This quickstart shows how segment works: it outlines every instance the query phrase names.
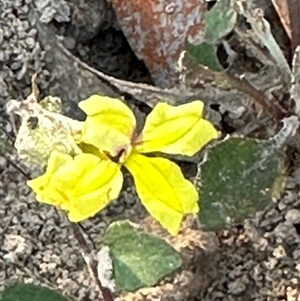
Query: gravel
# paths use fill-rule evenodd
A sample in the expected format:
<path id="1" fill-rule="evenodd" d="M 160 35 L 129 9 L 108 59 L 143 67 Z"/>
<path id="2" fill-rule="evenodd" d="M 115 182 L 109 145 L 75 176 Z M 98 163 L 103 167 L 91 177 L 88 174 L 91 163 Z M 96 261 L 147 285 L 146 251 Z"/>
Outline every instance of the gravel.
<path id="1" fill-rule="evenodd" d="M 3 104 L 10 98 L 18 99 L 26 97 L 30 92 L 30 79 L 33 73 L 38 72 L 39 84 L 42 94 L 51 94 L 55 89 L 53 77 L 68 89 L 72 89 L 72 82 L 61 81 L 57 74 L 62 74 L 65 66 L 51 64 L 50 50 L 41 42 L 37 31 L 28 16 L 33 0 L 1 0 L 0 7 L 0 126 L 10 135 L 0 135 L 6 139 L 10 154 L 0 151 L 0 292 L 7 285 L 16 280 L 21 280 L 27 283 L 46 284 L 80 300 L 95 300 L 96 292 L 65 217 L 53 208 L 38 203 L 26 185 L 26 178 L 8 162 L 12 160 L 18 162 L 16 155 L 9 146 L 12 129 L 3 110 Z M 205 256 L 205 273 L 210 273 L 216 269 L 217 273 L 205 287 L 200 283 L 204 279 L 200 277 L 193 280 L 194 294 L 200 301 L 284 301 L 299 301 L 300 281 L 300 200 L 299 194 L 300 180 L 299 175 L 296 170 L 288 179 L 287 186 L 281 199 L 273 203 L 240 226 L 217 233 L 218 246 L 208 262 Z M 80 59 L 97 69 L 115 77 L 136 81 L 148 82 L 149 78 L 144 66 L 136 58 L 131 51 L 115 20 L 114 13 L 105 1 L 64 0 L 40 1 L 35 2 L 43 24 L 60 38 L 64 46 Z M 101 235 L 108 224 L 115 220 L 128 217 L 135 221 L 144 217 L 145 213 L 138 200 L 130 178 L 126 175 L 123 193 L 118 201 L 113 202 L 109 207 L 92 219 L 82 224 L 98 246 L 101 241 Z M 195 262 L 195 268 L 202 267 L 204 262 Z M 54 69 L 61 69 L 60 73 L 53 75 Z"/>

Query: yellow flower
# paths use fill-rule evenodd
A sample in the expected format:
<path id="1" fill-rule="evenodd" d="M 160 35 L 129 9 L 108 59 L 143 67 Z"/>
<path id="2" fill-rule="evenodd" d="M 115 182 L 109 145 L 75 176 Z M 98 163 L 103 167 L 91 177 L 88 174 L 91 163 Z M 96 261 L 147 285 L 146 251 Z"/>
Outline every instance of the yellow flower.
<path id="1" fill-rule="evenodd" d="M 203 104 L 200 100 L 174 107 L 164 103 L 159 103 L 147 117 L 143 131 L 139 136 L 135 131 L 136 127 L 136 120 L 131 110 L 122 102 L 118 99 L 94 95 L 79 103 L 79 107 L 88 115 L 84 125 L 82 135 L 82 141 L 87 144 L 92 145 L 108 155 L 113 161 L 123 164 L 133 176 L 137 191 L 142 203 L 152 216 L 174 236 L 178 233 L 182 219 L 184 215 L 198 212 L 198 194 L 192 183 L 185 179 L 179 167 L 171 161 L 159 157 L 151 158 L 142 154 L 154 152 L 163 152 L 169 154 L 180 154 L 192 156 L 211 140 L 217 138 L 218 134 L 212 124 L 202 118 Z M 118 180 L 118 188 L 111 181 L 110 186 L 116 192 L 119 188 L 122 180 Z M 103 169 L 102 177 L 108 172 Z M 116 171 L 116 175 L 121 176 Z"/>
<path id="2" fill-rule="evenodd" d="M 32 188 L 37 195 L 37 200 L 43 203 L 57 206 L 68 212 L 69 220 L 73 222 L 79 222 L 88 218 L 94 215 L 106 206 L 110 200 L 117 198 L 121 189 L 123 181 L 123 177 L 118 165 L 112 161 L 102 159 L 93 154 L 82 153 L 74 157 L 74 158 L 67 154 L 64 154 L 54 150 L 49 157 L 46 173 L 37 178 L 27 182 L 28 186 Z"/>
<path id="3" fill-rule="evenodd" d="M 178 233 L 182 219 L 184 215 L 198 212 L 198 194 L 193 184 L 184 177 L 179 167 L 168 159 L 157 157 L 148 157 L 143 154 L 154 152 L 163 152 L 169 154 L 180 154 L 191 156 L 211 140 L 217 138 L 217 132 L 211 124 L 202 118 L 203 102 L 197 101 L 175 107 L 162 103 L 158 104 L 147 117 L 143 131 L 139 134 L 136 133 L 136 119 L 131 110 L 122 102 L 116 99 L 94 95 L 84 101 L 80 102 L 79 107 L 88 115 L 83 126 L 81 140 L 78 145 L 82 152 L 74 157 L 54 150 L 50 156 L 45 174 L 27 183 L 36 194 L 38 201 L 59 207 L 68 212 L 69 221 L 76 222 L 84 220 L 94 215 L 101 210 L 113 199 L 118 198 L 123 182 L 123 177 L 120 169 L 123 164 L 133 176 L 138 194 L 144 206 L 155 219 L 173 235 Z"/>

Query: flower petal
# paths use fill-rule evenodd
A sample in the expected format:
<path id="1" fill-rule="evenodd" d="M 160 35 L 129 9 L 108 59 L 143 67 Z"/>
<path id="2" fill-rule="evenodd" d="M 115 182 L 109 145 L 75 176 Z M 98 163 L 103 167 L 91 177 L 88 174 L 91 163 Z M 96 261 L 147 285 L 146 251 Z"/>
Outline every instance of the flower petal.
<path id="1" fill-rule="evenodd" d="M 83 182 L 88 180 L 89 177 L 91 181 L 89 185 L 90 185 L 92 189 L 94 183 L 96 179 L 97 179 L 99 188 L 96 189 L 81 195 L 75 196 L 73 198 L 69 208 L 68 207 L 69 212 L 68 216 L 71 222 L 78 222 L 86 219 L 93 216 L 107 206 L 110 201 L 118 197 L 122 187 L 123 183 L 123 176 L 119 166 L 111 162 L 111 164 L 105 164 L 108 162 L 103 160 L 99 167 L 103 171 L 99 178 L 99 170 L 95 170 L 85 178 Z M 93 178 L 92 173 L 97 174 L 97 178 Z"/>
<path id="2" fill-rule="evenodd" d="M 218 137 L 217 131 L 211 123 L 202 118 L 203 104 L 201 101 L 193 101 L 193 102 L 175 107 L 164 103 L 157 104 L 147 118 L 141 137 L 142 141 L 135 146 L 136 151 L 143 153 L 158 152 L 156 151 L 172 154 L 180 154 L 189 156 L 193 155 L 210 141 Z"/>
<path id="3" fill-rule="evenodd" d="M 152 216 L 173 235 L 177 234 L 179 230 L 181 221 L 185 214 L 194 213 L 198 212 L 198 195 L 196 190 L 192 183 L 185 179 L 180 169 L 175 163 L 163 158 L 149 158 L 137 153 L 132 153 L 125 163 L 125 167 L 129 170 L 133 177 L 136 186 L 137 192 L 143 204 Z"/>
<path id="4" fill-rule="evenodd" d="M 52 151 L 48 160 L 47 168 L 46 169 L 46 173 L 50 176 L 59 170 L 60 167 L 72 161 L 72 156 L 71 156 L 68 154 L 62 153 L 58 151 L 54 150 L 55 151 Z"/>
<path id="5" fill-rule="evenodd" d="M 54 176 L 52 180 L 53 185 L 60 191 L 64 191 L 70 201 L 63 209 L 68 211 L 68 214 L 70 221 L 75 222 L 81 221 L 93 216 L 104 208 L 112 199 L 116 199 L 118 196 L 122 187 L 123 181 L 123 177 L 119 165 L 109 160 L 103 160 L 92 154 L 84 154 L 84 153 L 75 157 L 73 161 L 61 168 Z"/>
<path id="6" fill-rule="evenodd" d="M 49 184 L 54 173 L 62 166 L 66 164 L 71 161 L 72 161 L 72 157 L 70 155 L 61 153 L 56 150 L 52 151 L 48 160 L 48 163 L 45 174 L 42 175 L 34 179 L 27 181 L 27 185 L 34 191 L 37 196 L 37 200 L 40 202 L 52 205 L 59 205 L 64 197 L 60 192 L 53 188 L 49 187 Z"/>
<path id="7" fill-rule="evenodd" d="M 109 153 L 113 157 L 117 156 L 122 149 L 124 149 L 126 153 L 128 147 L 130 144 L 130 135 L 125 135 L 114 128 L 105 124 L 103 124 L 95 117 L 87 117 L 83 129 L 82 134 L 83 132 L 82 138 L 81 138 L 84 143 L 92 145 L 99 149 L 101 152 L 105 152 Z"/>
<path id="8" fill-rule="evenodd" d="M 87 115 L 83 131 L 82 141 L 86 143 L 91 144 L 102 150 L 108 151 L 111 155 L 115 156 L 121 147 L 128 145 L 135 129 L 136 123 L 135 116 L 128 106 L 118 99 L 98 95 L 94 95 L 79 103 L 79 106 Z"/>
<path id="9" fill-rule="evenodd" d="M 87 154 L 83 153 L 78 155 L 73 158 L 71 156 L 57 153 L 53 155 L 59 156 L 57 160 L 53 157 L 49 159 L 49 170 L 53 171 L 51 174 L 47 173 L 36 179 L 28 181 L 28 185 L 32 188 L 37 195 L 37 200 L 44 203 L 55 205 L 68 212 L 69 219 L 73 222 L 78 222 L 86 219 L 94 215 L 101 210 L 113 199 L 117 198 L 122 187 L 123 182 L 123 178 L 119 165 L 109 160 L 104 160 L 92 154 Z M 61 160 L 61 165 L 54 169 L 50 159 L 57 163 L 64 156 L 68 156 L 68 160 Z"/>

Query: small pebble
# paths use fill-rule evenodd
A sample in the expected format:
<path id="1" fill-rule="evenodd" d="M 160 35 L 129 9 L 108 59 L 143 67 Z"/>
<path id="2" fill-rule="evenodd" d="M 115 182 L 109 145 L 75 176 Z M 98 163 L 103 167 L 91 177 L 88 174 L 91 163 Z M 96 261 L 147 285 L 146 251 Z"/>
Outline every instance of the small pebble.
<path id="1" fill-rule="evenodd" d="M 233 281 L 228 284 L 228 293 L 234 295 L 239 295 L 245 291 L 246 289 L 246 285 L 238 279 L 234 281 Z"/>
<path id="2" fill-rule="evenodd" d="M 286 221 L 293 224 L 299 224 L 300 222 L 300 211 L 297 209 L 291 209 L 286 213 L 285 217 Z"/>

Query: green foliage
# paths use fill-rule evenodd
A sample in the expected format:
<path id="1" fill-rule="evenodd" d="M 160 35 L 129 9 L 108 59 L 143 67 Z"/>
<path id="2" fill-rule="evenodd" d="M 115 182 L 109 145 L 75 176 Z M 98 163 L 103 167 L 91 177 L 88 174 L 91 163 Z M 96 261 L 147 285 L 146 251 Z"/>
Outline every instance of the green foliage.
<path id="1" fill-rule="evenodd" d="M 273 149 L 271 145 L 264 142 L 259 142 L 255 140 L 238 138 L 232 138 L 222 142 L 209 150 L 207 160 L 201 167 L 201 173 L 200 177 L 197 181 L 196 185 L 200 195 L 200 207 L 199 218 L 201 223 L 206 230 L 218 230 L 229 224 L 240 222 L 256 212 L 263 209 L 271 200 L 272 195 L 275 193 L 276 180 L 280 179 L 280 152 Z"/>
<path id="2" fill-rule="evenodd" d="M 209 11 L 204 14 L 205 22 L 205 33 L 204 40 L 205 42 L 199 45 L 192 45 L 187 43 L 186 50 L 195 58 L 196 62 L 202 65 L 206 66 L 212 70 L 216 71 L 220 71 L 223 69 L 219 61 L 216 53 L 217 45 L 221 40 L 225 36 L 232 31 L 236 22 L 237 14 L 232 7 L 231 0 L 219 0 Z"/>
<path id="3" fill-rule="evenodd" d="M 205 41 L 210 44 L 215 45 L 225 36 L 232 31 L 235 25 L 237 17 L 237 13 L 232 7 L 232 0 L 219 0 L 212 8 L 212 9 L 205 13 Z"/>
<path id="4" fill-rule="evenodd" d="M 188 44 L 186 45 L 186 49 L 190 55 L 194 58 L 196 62 L 209 68 L 215 71 L 219 71 L 223 70 L 223 68 L 220 63 L 217 56 L 216 51 L 216 47 L 213 45 L 204 42 L 200 45 L 195 46 L 195 45 Z"/>
<path id="5" fill-rule="evenodd" d="M 164 277 L 175 271 L 181 266 L 182 262 L 180 255 L 169 245 L 163 240 L 144 232 L 144 231 L 128 221 L 118 221 L 109 226 L 105 235 L 105 242 L 110 248 L 114 270 L 114 277 L 117 289 L 123 291 L 134 291 L 142 287 L 155 285 L 160 280 Z"/>
<path id="6" fill-rule="evenodd" d="M 71 301 L 56 291 L 43 287 L 30 284 L 17 283 L 5 289 L 1 296 L 0 292 L 0 300 L 3 301 Z"/>

